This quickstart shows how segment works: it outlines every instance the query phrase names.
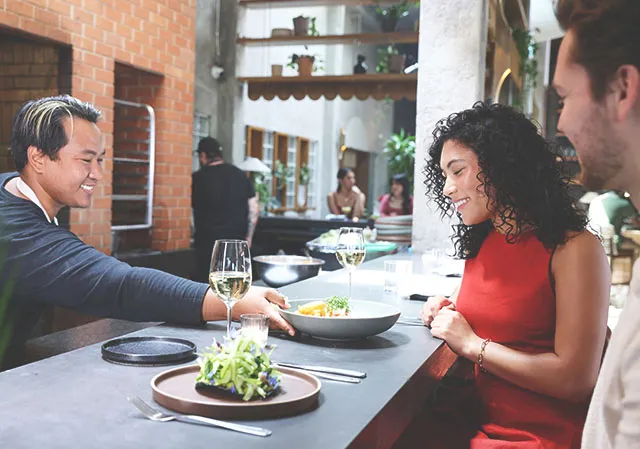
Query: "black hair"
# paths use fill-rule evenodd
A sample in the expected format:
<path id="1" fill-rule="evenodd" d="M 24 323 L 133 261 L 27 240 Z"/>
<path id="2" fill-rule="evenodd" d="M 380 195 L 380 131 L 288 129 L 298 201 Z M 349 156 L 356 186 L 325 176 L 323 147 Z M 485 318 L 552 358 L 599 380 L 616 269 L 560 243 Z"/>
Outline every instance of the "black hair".
<path id="1" fill-rule="evenodd" d="M 445 142 L 454 141 L 469 148 L 477 155 L 480 172 L 478 176 L 487 199 L 487 208 L 491 203 L 496 205 L 496 226 L 506 231 L 507 242 L 514 243 L 524 231 L 532 228 L 545 247 L 551 250 L 567 241 L 569 231 L 581 231 L 586 228 L 587 219 L 584 213 L 575 208 L 569 192 L 569 179 L 562 169 L 562 159 L 553 152 L 549 142 L 540 135 L 536 126 L 521 113 L 508 106 L 478 102 L 472 108 L 453 114 L 437 123 L 433 135 L 434 140 L 429 150 L 429 155 L 424 172 L 427 197 L 438 206 L 443 217 L 451 217 L 454 211 L 452 200 L 443 194 L 445 178 L 440 167 L 440 159 Z M 467 226 L 462 223 L 453 226 L 454 231 L 453 238 L 456 256 L 463 259 L 469 259 L 476 256 L 484 240 L 494 225 L 490 220 L 479 224 Z"/>
<path id="2" fill-rule="evenodd" d="M 340 168 L 337 173 L 337 179 L 340 180 L 344 179 L 349 173 L 353 173 L 353 170 L 350 168 Z M 341 191 L 340 190 L 340 184 L 338 181 L 338 185 L 336 191 L 337 192 Z"/>
<path id="3" fill-rule="evenodd" d="M 410 204 L 411 200 L 409 180 L 405 174 L 397 174 L 392 177 L 392 182 L 400 184 L 403 188 L 402 196 L 403 200 L 402 206 L 404 215 L 410 215 L 412 212 L 410 208 Z"/>
<path id="4" fill-rule="evenodd" d="M 222 148 L 219 142 L 215 139 L 211 137 L 205 137 L 199 141 L 197 152 L 200 153 L 204 153 L 208 161 L 213 161 L 218 159 L 222 159 Z"/>
<path id="5" fill-rule="evenodd" d="M 60 149 L 68 144 L 70 136 L 66 134 L 64 127 L 64 119 L 76 117 L 96 124 L 101 114 L 99 110 L 92 105 L 67 95 L 47 97 L 25 103 L 16 114 L 13 121 L 10 147 L 16 168 L 20 173 L 28 163 L 28 148 L 32 146 L 48 156 L 52 160 L 56 160 Z"/>

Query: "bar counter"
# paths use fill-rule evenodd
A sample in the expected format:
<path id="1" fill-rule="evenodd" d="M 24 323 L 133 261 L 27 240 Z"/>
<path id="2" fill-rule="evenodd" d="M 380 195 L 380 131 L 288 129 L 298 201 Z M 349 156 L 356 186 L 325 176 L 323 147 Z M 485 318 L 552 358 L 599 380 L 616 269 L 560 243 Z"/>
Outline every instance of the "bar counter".
<path id="1" fill-rule="evenodd" d="M 270 342 L 279 345 L 274 354 L 276 359 L 367 371 L 367 378 L 357 385 L 322 380 L 318 408 L 293 417 L 245 422 L 271 429 L 274 435 L 266 438 L 244 435 L 226 430 L 175 422 L 160 423 L 147 420 L 127 402 L 126 397 L 135 395 L 152 402 L 151 380 L 153 376 L 173 367 L 138 367 L 113 364 L 102 360 L 100 350 L 101 344 L 97 343 L 8 371 L 0 373 L 0 448 L 111 448 L 152 447 L 156 449 L 181 447 L 200 448 L 220 447 L 225 448 L 389 448 L 423 407 L 432 389 L 452 365 L 455 357 L 440 340 L 433 338 L 427 328 L 397 324 L 386 332 L 360 341 L 338 342 L 320 340 L 305 336 L 298 340 L 269 336 Z M 394 295 L 383 292 L 382 275 L 384 260 L 413 259 L 415 272 L 421 270 L 420 257 L 402 254 L 374 260 L 359 267 L 354 277 L 353 298 L 398 304 L 406 315 L 417 316 L 422 303 L 401 299 Z M 328 273 L 281 289 L 292 300 L 347 293 L 347 274 L 343 270 Z M 130 334 L 177 337 L 192 340 L 201 350 L 210 345 L 214 336 L 220 340 L 226 330 L 224 322 L 212 322 L 200 327 L 183 327 L 167 325 L 154 325 Z M 106 339 L 111 338 L 107 333 L 100 335 Z"/>

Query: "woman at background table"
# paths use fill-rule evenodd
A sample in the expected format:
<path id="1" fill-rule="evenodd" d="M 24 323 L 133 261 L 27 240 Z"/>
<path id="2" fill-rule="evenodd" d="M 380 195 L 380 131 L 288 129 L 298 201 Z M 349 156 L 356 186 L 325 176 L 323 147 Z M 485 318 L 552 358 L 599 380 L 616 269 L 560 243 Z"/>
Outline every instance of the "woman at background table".
<path id="1" fill-rule="evenodd" d="M 379 198 L 380 204 L 380 216 L 411 215 L 413 210 L 413 197 L 410 193 L 410 189 L 409 180 L 405 174 L 395 174 L 392 179 L 391 192 L 383 195 Z"/>
<path id="2" fill-rule="evenodd" d="M 589 399 L 597 377 L 605 343 L 610 283 L 607 260 L 600 241 L 585 229 L 587 219 L 574 206 L 568 191 L 568 179 L 562 175 L 561 164 L 535 126 L 520 113 L 506 106 L 477 103 L 473 108 L 452 115 L 437 124 L 425 171 L 427 192 L 445 216 L 458 215 L 462 223 L 455 226 L 453 238 L 456 256 L 467 261 L 457 297 L 429 299 L 421 314 L 434 336 L 445 340 L 454 352 L 475 364 L 474 385 L 480 401 L 481 419 L 467 442 L 473 448 L 579 448 Z"/>
<path id="3" fill-rule="evenodd" d="M 356 185 L 356 179 L 355 174 L 351 168 L 340 168 L 337 174 L 338 186 L 335 192 L 329 193 L 327 197 L 328 206 L 331 214 L 338 215 L 345 215 L 350 219 L 363 217 L 364 212 L 366 197 Z"/>

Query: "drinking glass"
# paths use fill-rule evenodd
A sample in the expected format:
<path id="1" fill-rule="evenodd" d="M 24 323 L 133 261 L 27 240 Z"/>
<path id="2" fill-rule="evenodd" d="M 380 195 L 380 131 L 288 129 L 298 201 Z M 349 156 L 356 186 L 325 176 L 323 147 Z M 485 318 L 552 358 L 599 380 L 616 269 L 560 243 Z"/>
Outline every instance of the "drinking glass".
<path id="1" fill-rule="evenodd" d="M 210 286 L 215 293 L 223 302 L 227 309 L 227 338 L 231 340 L 231 324 L 232 310 L 233 306 L 247 294 L 252 282 L 251 258 L 248 243 L 242 240 L 216 240 L 212 255 L 209 279 Z"/>
<path id="2" fill-rule="evenodd" d="M 246 337 L 252 339 L 262 346 L 266 345 L 268 337 L 269 323 L 269 317 L 263 314 L 255 313 L 253 314 L 244 314 L 240 316 L 241 324 L 241 334 Z"/>
<path id="3" fill-rule="evenodd" d="M 336 256 L 338 261 L 344 268 L 348 270 L 349 276 L 349 299 L 351 299 L 352 285 L 352 275 L 354 270 L 364 261 L 366 253 L 362 228 L 348 227 L 342 227 L 339 232 L 336 250 Z"/>

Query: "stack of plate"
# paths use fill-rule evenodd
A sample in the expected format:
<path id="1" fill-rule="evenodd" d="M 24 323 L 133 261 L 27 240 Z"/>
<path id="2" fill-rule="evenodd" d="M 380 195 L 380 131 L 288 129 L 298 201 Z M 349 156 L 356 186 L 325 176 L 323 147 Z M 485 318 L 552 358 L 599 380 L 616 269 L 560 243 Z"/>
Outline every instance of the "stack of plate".
<path id="1" fill-rule="evenodd" d="M 397 216 L 381 217 L 376 220 L 375 225 L 377 232 L 378 240 L 397 242 L 411 242 L 412 226 L 412 215 L 403 215 L 401 216 Z"/>

